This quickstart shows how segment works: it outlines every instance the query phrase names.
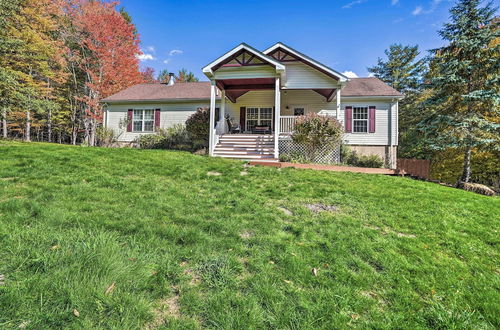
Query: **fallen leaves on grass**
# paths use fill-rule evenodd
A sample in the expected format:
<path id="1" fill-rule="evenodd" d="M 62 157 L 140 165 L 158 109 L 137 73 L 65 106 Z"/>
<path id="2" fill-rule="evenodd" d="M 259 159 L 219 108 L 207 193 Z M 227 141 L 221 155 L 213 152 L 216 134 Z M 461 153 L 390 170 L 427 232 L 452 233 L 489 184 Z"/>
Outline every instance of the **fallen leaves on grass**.
<path id="1" fill-rule="evenodd" d="M 177 319 L 181 316 L 180 312 L 179 299 L 179 295 L 177 292 L 175 295 L 169 298 L 160 301 L 157 308 L 154 311 L 154 318 L 152 322 L 146 325 L 144 329 L 155 329 L 161 326 L 164 322 L 167 317 L 169 317 Z"/>
<path id="2" fill-rule="evenodd" d="M 248 239 L 252 237 L 253 235 L 252 233 L 248 231 L 245 231 L 239 235 L 242 239 Z"/>
<path id="3" fill-rule="evenodd" d="M 113 292 L 116 287 L 116 283 L 114 281 L 105 291 L 105 295 L 108 295 Z"/>
<path id="4" fill-rule="evenodd" d="M 312 268 L 312 272 L 313 276 L 317 276 L 318 272 L 318 269 L 316 268 Z"/>
<path id="5" fill-rule="evenodd" d="M 4 285 L 5 277 L 5 275 L 1 274 L 0 275 L 0 285 Z"/>
<path id="6" fill-rule="evenodd" d="M 74 316 L 77 317 L 81 316 L 80 315 L 79 311 L 77 309 L 73 309 L 73 311 L 72 311 Z"/>
<path id="7" fill-rule="evenodd" d="M 386 227 L 382 228 L 374 225 L 365 225 L 365 227 L 373 230 L 380 231 L 383 235 L 392 234 L 393 234 L 399 237 L 414 238 L 416 238 L 416 235 L 412 234 L 404 233 L 395 231 L 390 228 Z"/>
<path id="8" fill-rule="evenodd" d="M 54 250 L 56 250 L 60 248 L 60 246 L 58 245 L 54 245 L 49 249 Z"/>

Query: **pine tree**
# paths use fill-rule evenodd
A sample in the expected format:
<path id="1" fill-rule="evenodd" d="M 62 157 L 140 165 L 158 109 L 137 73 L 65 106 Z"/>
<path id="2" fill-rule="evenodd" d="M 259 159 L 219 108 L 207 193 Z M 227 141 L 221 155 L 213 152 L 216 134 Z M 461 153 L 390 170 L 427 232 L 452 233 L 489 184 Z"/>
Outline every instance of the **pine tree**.
<path id="1" fill-rule="evenodd" d="M 180 70 L 179 71 L 175 77 L 175 82 L 183 83 L 184 82 L 198 82 L 199 80 L 192 72 L 188 72 L 187 69 L 184 68 Z"/>
<path id="2" fill-rule="evenodd" d="M 475 148 L 491 149 L 499 147 L 500 99 L 500 61 L 498 61 L 499 46 L 494 40 L 500 37 L 498 23 L 494 18 L 495 9 L 490 3 L 481 8 L 479 0 L 461 0 L 450 10 L 451 20 L 438 32 L 449 44 L 432 52 L 436 55 L 431 62 L 428 86 L 431 90 L 431 95 L 424 103 L 428 115 L 419 125 L 425 136 L 425 142 L 434 150 L 443 150 L 447 148 L 458 148 L 463 150 L 463 168 L 460 182 L 469 182 L 471 174 L 471 154 Z"/>

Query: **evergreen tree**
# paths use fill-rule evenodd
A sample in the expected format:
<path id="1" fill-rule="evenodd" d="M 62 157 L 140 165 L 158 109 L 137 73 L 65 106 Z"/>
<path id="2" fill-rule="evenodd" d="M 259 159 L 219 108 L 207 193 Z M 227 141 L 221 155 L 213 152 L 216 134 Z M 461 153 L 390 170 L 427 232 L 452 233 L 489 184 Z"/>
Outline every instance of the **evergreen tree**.
<path id="1" fill-rule="evenodd" d="M 169 72 L 167 69 L 164 69 L 160 71 L 157 77 L 157 81 L 161 83 L 168 83 L 169 79 L 170 79 Z"/>
<path id="2" fill-rule="evenodd" d="M 426 59 L 419 59 L 420 52 L 417 45 L 413 46 L 404 46 L 400 44 L 392 44 L 385 52 L 386 60 L 379 58 L 377 65 L 368 68 L 369 72 L 405 95 L 405 98 L 399 102 L 399 118 L 400 144 L 399 153 L 407 157 L 420 157 L 424 156 L 421 149 L 418 144 L 418 136 L 415 131 L 416 124 L 423 119 L 421 109 L 418 105 L 422 96 L 422 80 L 426 70 Z"/>
<path id="3" fill-rule="evenodd" d="M 184 68 L 180 70 L 179 71 L 175 77 L 175 82 L 181 82 L 179 83 L 186 82 L 198 82 L 199 80 L 192 72 L 188 72 L 187 69 Z"/>
<path id="4" fill-rule="evenodd" d="M 432 52 L 436 55 L 431 61 L 428 85 L 430 89 L 430 96 L 423 104 L 428 115 L 419 125 L 425 136 L 425 143 L 435 150 L 443 150 L 447 148 L 457 148 L 463 151 L 463 167 L 460 182 L 469 182 L 471 174 L 471 153 L 476 148 L 490 149 L 499 147 L 500 89 L 500 61 L 498 61 L 499 45 L 494 40 L 500 37 L 498 23 L 494 18 L 495 9 L 490 3 L 481 8 L 479 0 L 460 0 L 450 11 L 452 22 L 445 24 L 439 33 L 449 44 Z"/>

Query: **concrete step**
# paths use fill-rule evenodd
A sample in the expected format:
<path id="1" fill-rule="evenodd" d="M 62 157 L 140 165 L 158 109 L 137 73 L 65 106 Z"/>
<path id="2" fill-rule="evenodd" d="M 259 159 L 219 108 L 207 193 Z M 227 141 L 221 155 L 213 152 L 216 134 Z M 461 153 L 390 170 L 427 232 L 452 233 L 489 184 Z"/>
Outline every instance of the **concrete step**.
<path id="1" fill-rule="evenodd" d="M 274 155 L 274 151 L 255 151 L 235 150 L 221 150 L 215 149 L 214 152 L 214 154 L 218 154 L 237 155 Z"/>
<path id="2" fill-rule="evenodd" d="M 214 156 L 225 158 L 240 159 L 252 159 L 250 160 L 259 159 L 264 159 L 266 160 L 270 159 L 274 159 L 274 155 L 251 155 L 227 154 L 214 154 Z"/>
<path id="3" fill-rule="evenodd" d="M 233 147 L 217 145 L 215 148 L 215 150 L 222 151 L 245 151 L 274 152 L 274 148 L 272 147 Z"/>

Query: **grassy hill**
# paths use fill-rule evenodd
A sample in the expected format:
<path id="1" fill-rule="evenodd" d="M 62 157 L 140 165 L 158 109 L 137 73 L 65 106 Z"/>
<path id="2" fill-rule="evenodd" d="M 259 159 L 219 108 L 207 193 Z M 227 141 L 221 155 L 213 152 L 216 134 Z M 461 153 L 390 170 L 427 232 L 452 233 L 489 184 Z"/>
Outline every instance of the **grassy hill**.
<path id="1" fill-rule="evenodd" d="M 257 167 L 246 168 L 242 162 L 197 156 L 186 153 L 148 150 L 90 148 L 41 144 L 0 142 L 0 316 L 0 328 L 92 327 L 97 328 L 316 328 L 372 327 L 383 328 L 496 328 L 500 327 L 499 235 L 500 199 L 404 178 L 371 175 Z"/>

